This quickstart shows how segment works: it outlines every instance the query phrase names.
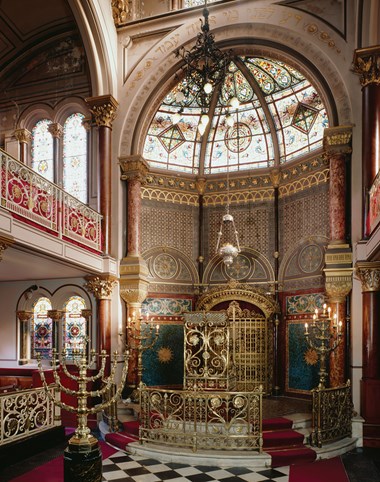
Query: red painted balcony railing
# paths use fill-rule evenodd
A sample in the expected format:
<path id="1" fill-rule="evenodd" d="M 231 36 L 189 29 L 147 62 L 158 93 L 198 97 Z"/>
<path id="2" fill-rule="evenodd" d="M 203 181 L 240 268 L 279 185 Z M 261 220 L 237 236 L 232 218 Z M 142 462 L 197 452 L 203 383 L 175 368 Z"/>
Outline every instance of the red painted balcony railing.
<path id="1" fill-rule="evenodd" d="M 0 193 L 1 207 L 6 209 L 19 219 L 31 224 L 60 238 L 97 252 L 101 252 L 101 215 L 34 171 L 24 164 L 18 161 L 0 149 Z"/>

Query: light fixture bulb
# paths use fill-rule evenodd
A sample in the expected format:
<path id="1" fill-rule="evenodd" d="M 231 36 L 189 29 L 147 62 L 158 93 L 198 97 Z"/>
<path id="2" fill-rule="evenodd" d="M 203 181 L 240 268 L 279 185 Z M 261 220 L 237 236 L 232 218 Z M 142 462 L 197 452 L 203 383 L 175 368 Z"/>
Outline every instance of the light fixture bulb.
<path id="1" fill-rule="evenodd" d="M 230 101 L 230 106 L 235 109 L 237 109 L 238 108 L 240 103 L 239 102 L 238 98 L 236 97 L 232 97 Z"/>
<path id="2" fill-rule="evenodd" d="M 201 123 L 206 127 L 209 122 L 209 116 L 207 114 L 203 114 L 200 119 Z"/>
<path id="3" fill-rule="evenodd" d="M 213 87 L 211 83 L 210 82 L 206 82 L 204 85 L 204 91 L 206 94 L 210 94 L 212 91 Z"/>
<path id="4" fill-rule="evenodd" d="M 176 112 L 172 117 L 172 124 L 178 124 L 178 122 L 179 122 L 181 118 L 181 114 L 178 112 Z"/>
<path id="5" fill-rule="evenodd" d="M 200 134 L 203 135 L 205 131 L 206 127 L 206 125 L 200 122 L 198 125 L 198 129 Z"/>
<path id="6" fill-rule="evenodd" d="M 228 114 L 225 119 L 226 120 L 226 124 L 230 127 L 232 127 L 234 124 L 234 120 L 232 115 L 230 114 Z"/>

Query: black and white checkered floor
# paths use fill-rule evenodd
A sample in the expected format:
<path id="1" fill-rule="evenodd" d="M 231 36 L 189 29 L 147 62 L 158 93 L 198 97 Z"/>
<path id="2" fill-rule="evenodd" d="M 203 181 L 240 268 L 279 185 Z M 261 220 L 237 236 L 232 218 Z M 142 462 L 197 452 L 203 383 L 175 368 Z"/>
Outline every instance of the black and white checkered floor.
<path id="1" fill-rule="evenodd" d="M 272 468 L 256 471 L 247 468 L 237 467 L 223 468 L 207 466 L 191 466 L 184 464 L 171 462 L 163 463 L 149 458 L 145 458 L 138 456 L 130 456 L 124 452 L 116 452 L 108 458 L 103 461 L 103 481 L 124 482 L 155 482 L 160 481 L 183 482 L 187 481 L 196 482 L 218 481 L 223 482 L 241 481 L 250 482 L 272 481 L 279 482 L 288 482 L 289 476 L 289 467 L 284 467 L 273 469 Z"/>

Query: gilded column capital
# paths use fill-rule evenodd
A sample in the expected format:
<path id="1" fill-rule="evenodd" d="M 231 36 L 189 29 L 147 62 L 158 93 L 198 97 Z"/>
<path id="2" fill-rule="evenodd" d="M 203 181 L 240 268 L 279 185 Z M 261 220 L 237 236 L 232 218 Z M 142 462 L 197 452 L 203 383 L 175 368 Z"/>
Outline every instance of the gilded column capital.
<path id="1" fill-rule="evenodd" d="M 371 292 L 380 291 L 380 261 L 370 262 L 357 262 L 355 266 L 356 274 L 360 280 L 362 284 L 362 292 Z"/>
<path id="2" fill-rule="evenodd" d="M 27 144 L 31 141 L 32 137 L 32 135 L 30 131 L 24 128 L 20 129 L 18 129 L 14 131 L 14 135 L 17 140 L 21 143 L 23 143 Z"/>
<path id="3" fill-rule="evenodd" d="M 54 322 L 58 322 L 62 320 L 65 314 L 65 311 L 61 310 L 48 310 L 47 313 L 48 317 L 54 321 Z"/>
<path id="4" fill-rule="evenodd" d="M 272 184 L 274 188 L 278 188 L 280 184 L 280 174 L 281 174 L 279 169 L 275 168 L 270 171 L 270 177 Z"/>
<path id="5" fill-rule="evenodd" d="M 354 72 L 360 75 L 360 82 L 363 87 L 372 84 L 380 84 L 380 46 L 373 46 L 366 48 L 358 49 L 354 51 L 353 68 Z"/>
<path id="6" fill-rule="evenodd" d="M 87 282 L 85 286 L 89 291 L 93 292 L 94 295 L 98 300 L 111 299 L 112 292 L 114 287 L 117 282 L 116 278 L 112 276 L 107 276 L 103 277 L 97 276 L 90 276 L 86 277 Z"/>
<path id="7" fill-rule="evenodd" d="M 129 6 L 130 0 L 112 0 L 111 7 L 112 5 L 112 12 L 115 25 L 117 27 L 123 24 L 129 20 L 131 19 L 131 14 Z"/>
<path id="8" fill-rule="evenodd" d="M 0 262 L 2 259 L 3 251 L 13 244 L 14 243 L 14 239 L 9 237 L 0 236 Z"/>
<path id="9" fill-rule="evenodd" d="M 347 295 L 351 292 L 352 288 L 352 275 L 353 269 L 348 269 L 345 271 L 340 271 L 338 270 L 334 272 L 326 273 L 326 269 L 325 272 L 326 277 L 325 282 L 325 287 L 326 293 L 331 303 L 339 303 L 344 302 Z"/>
<path id="10" fill-rule="evenodd" d="M 120 290 L 120 295 L 123 300 L 128 306 L 137 304 L 141 306 L 141 305 L 147 296 L 148 292 L 149 283 L 145 283 L 140 280 L 136 283 L 131 282 L 127 283 L 121 283 Z"/>
<path id="11" fill-rule="evenodd" d="M 87 98 L 85 100 L 89 106 L 90 110 L 94 117 L 95 122 L 98 127 L 102 126 L 112 128 L 112 124 L 116 116 L 117 109 L 119 104 L 116 100 L 112 95 L 105 95 L 103 96 Z"/>
<path id="12" fill-rule="evenodd" d="M 63 126 L 58 123 L 51 123 L 53 124 L 49 124 L 48 129 L 49 133 L 53 136 L 53 138 L 59 139 L 63 137 Z"/>
<path id="13" fill-rule="evenodd" d="M 138 154 L 124 157 L 119 159 L 119 163 L 121 171 L 121 180 L 131 181 L 132 180 L 139 180 L 143 185 L 146 181 L 147 174 L 149 173 L 149 166 L 146 160 L 142 156 Z"/>
<path id="14" fill-rule="evenodd" d="M 324 148 L 328 154 L 340 153 L 343 154 L 348 154 L 352 152 L 351 144 L 352 136 L 352 126 L 346 125 L 348 126 L 338 126 L 327 128 L 325 128 L 324 133 L 323 144 Z"/>
<path id="15" fill-rule="evenodd" d="M 33 311 L 21 310 L 17 310 L 16 313 L 17 318 L 22 322 L 28 322 L 33 316 Z"/>
<path id="16" fill-rule="evenodd" d="M 206 179 L 202 177 L 200 177 L 196 179 L 196 187 L 199 195 L 204 195 L 206 187 Z"/>

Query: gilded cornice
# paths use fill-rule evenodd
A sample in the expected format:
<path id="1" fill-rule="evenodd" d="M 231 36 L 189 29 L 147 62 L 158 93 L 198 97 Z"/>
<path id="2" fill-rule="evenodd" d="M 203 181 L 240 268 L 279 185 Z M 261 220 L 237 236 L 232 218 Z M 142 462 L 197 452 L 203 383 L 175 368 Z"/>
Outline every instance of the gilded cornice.
<path id="1" fill-rule="evenodd" d="M 112 123 L 116 116 L 116 112 L 119 104 L 112 95 L 105 95 L 103 96 L 87 98 L 85 100 L 89 106 L 90 110 L 94 117 L 95 122 L 97 126 L 101 126 L 108 127 L 112 128 Z"/>
<path id="2" fill-rule="evenodd" d="M 116 278 L 112 276 L 98 277 L 100 276 L 89 276 L 85 279 L 87 280 L 85 286 L 89 291 L 93 292 L 94 296 L 99 300 L 106 299 L 111 299 L 112 292 L 114 287 L 117 282 Z"/>
<path id="3" fill-rule="evenodd" d="M 353 67 L 354 72 L 360 75 L 360 82 L 363 87 L 372 84 L 380 84 L 380 46 L 373 46 L 373 47 L 358 49 L 354 52 Z"/>
<path id="4" fill-rule="evenodd" d="M 119 163 L 121 171 L 121 179 L 129 181 L 134 180 L 139 180 L 143 185 L 146 181 L 147 176 L 149 172 L 149 166 L 145 159 L 139 155 L 134 156 L 130 156 L 119 159 Z"/>
<path id="5" fill-rule="evenodd" d="M 51 318 L 53 321 L 58 322 L 62 320 L 64 315 L 65 315 L 65 311 L 61 310 L 48 310 L 47 314 L 49 318 Z"/>
<path id="6" fill-rule="evenodd" d="M 380 291 L 380 261 L 370 262 L 363 262 L 357 262 L 355 266 L 355 271 L 357 276 L 360 280 L 362 284 L 362 292 L 369 292 Z"/>
<path id="7" fill-rule="evenodd" d="M 32 137 L 32 136 L 31 132 L 26 129 L 16 129 L 14 133 L 15 138 L 21 143 L 28 143 L 31 141 Z"/>
<path id="8" fill-rule="evenodd" d="M 16 310 L 16 315 L 20 322 L 27 322 L 33 317 L 34 313 L 33 311 L 19 310 L 17 312 Z"/>

